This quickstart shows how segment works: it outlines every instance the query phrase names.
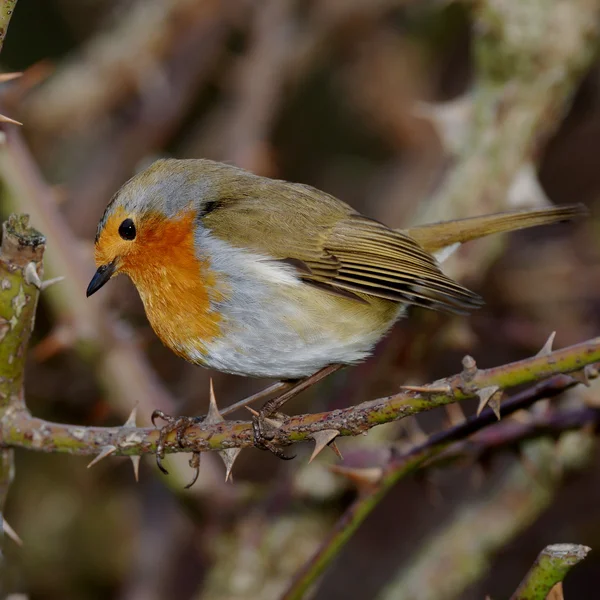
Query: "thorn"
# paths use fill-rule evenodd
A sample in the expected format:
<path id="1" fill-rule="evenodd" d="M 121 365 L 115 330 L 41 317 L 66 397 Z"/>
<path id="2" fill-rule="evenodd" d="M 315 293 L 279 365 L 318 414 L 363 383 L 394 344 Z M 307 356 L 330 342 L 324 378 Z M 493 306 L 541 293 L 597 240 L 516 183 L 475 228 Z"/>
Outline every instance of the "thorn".
<path id="1" fill-rule="evenodd" d="M 134 476 L 136 483 L 139 482 L 139 470 L 141 459 L 142 458 L 138 455 L 132 455 L 130 457 L 132 464 L 133 468 Z"/>
<path id="2" fill-rule="evenodd" d="M 502 420 L 501 419 L 501 401 L 503 394 L 501 393 L 495 395 L 489 400 L 488 405 L 494 413 L 498 421 Z"/>
<path id="3" fill-rule="evenodd" d="M 2 527 L 5 534 L 11 539 L 19 546 L 22 547 L 23 545 L 23 541 L 15 531 L 9 524 L 6 519 L 2 517 Z"/>
<path id="4" fill-rule="evenodd" d="M 204 422 L 208 424 L 221 422 L 225 420 L 218 409 L 212 378 L 211 377 L 209 385 L 209 408 Z M 241 448 L 231 448 L 217 452 L 225 464 L 226 472 L 225 481 L 232 481 L 232 468 L 237 458 L 241 451 Z M 247 406 L 246 408 L 257 415 L 256 411 Z"/>
<path id="5" fill-rule="evenodd" d="M 113 445 L 106 445 L 101 451 L 87 466 L 88 469 L 95 465 L 103 459 L 112 454 L 117 450 L 117 447 Z"/>
<path id="6" fill-rule="evenodd" d="M 40 291 L 43 291 L 47 289 L 53 285 L 58 283 L 64 280 L 66 278 L 63 276 L 58 276 L 53 278 L 52 278 L 41 282 Z"/>
<path id="7" fill-rule="evenodd" d="M 218 423 L 224 421 L 224 419 L 220 413 L 217 405 L 214 390 L 213 381 L 210 377 L 209 384 L 209 406 L 206 417 L 204 421 L 205 423 L 210 424 Z"/>
<path id="8" fill-rule="evenodd" d="M 37 271 L 36 266 L 34 262 L 29 262 L 26 266 L 24 270 L 24 278 L 27 284 L 32 285 L 41 291 L 42 286 L 42 282 Z"/>
<path id="9" fill-rule="evenodd" d="M 550 355 L 553 349 L 553 345 L 556 334 L 556 331 L 553 331 L 548 338 L 540 350 L 535 356 L 537 357 L 541 357 Z"/>
<path id="10" fill-rule="evenodd" d="M 257 417 L 259 416 L 259 412 L 252 408 L 248 406 L 243 407 L 254 416 Z"/>
<path id="11" fill-rule="evenodd" d="M 590 387 L 590 382 L 587 369 L 585 367 L 577 371 L 571 372 L 569 374 L 570 377 L 579 383 L 583 384 L 587 387 Z"/>
<path id="12" fill-rule="evenodd" d="M 8 82 L 9 81 L 13 80 L 22 76 L 24 74 L 21 72 L 13 72 L 9 73 L 4 73 L 0 74 L 0 83 Z"/>
<path id="13" fill-rule="evenodd" d="M 232 469 L 235 462 L 241 451 L 241 448 L 233 448 L 221 451 L 220 450 L 219 454 L 222 459 L 224 463 L 226 468 L 226 472 L 225 481 L 233 481 L 232 474 Z"/>
<path id="14" fill-rule="evenodd" d="M 272 417 L 267 417 L 263 419 L 264 423 L 268 424 L 269 426 L 273 428 L 278 429 L 284 424 L 284 420 L 276 417 L 278 417 L 284 416 L 280 414 L 282 413 L 278 413 Z"/>
<path id="15" fill-rule="evenodd" d="M 5 115 L 0 114 L 0 122 L 4 122 L 13 124 L 21 126 L 24 124 Z"/>
<path id="16" fill-rule="evenodd" d="M 489 405 L 499 421 L 501 417 L 500 412 L 500 399 L 502 394 L 496 394 L 501 389 L 497 386 L 491 386 L 480 389 L 476 393 L 480 400 L 476 415 L 479 416 L 484 408 Z"/>
<path id="17" fill-rule="evenodd" d="M 361 491 L 371 488 L 379 483 L 383 474 L 383 470 L 381 467 L 355 468 L 347 467 L 340 465 L 329 465 L 328 468 L 333 472 L 346 478 L 353 485 Z"/>
<path id="18" fill-rule="evenodd" d="M 136 420 L 137 416 L 138 404 L 136 401 L 136 403 L 127 419 L 123 425 L 123 427 L 136 427 L 137 425 Z"/>
<path id="19" fill-rule="evenodd" d="M 311 456 L 309 460 L 309 465 L 319 453 L 339 435 L 339 430 L 333 429 L 327 429 L 325 430 L 319 431 L 312 434 L 311 437 L 315 443 L 315 447 Z M 333 451 L 340 457 L 339 451 L 337 448 Z"/>
<path id="20" fill-rule="evenodd" d="M 332 441 L 329 445 L 329 446 L 340 460 L 343 460 L 343 457 L 335 441 Z"/>

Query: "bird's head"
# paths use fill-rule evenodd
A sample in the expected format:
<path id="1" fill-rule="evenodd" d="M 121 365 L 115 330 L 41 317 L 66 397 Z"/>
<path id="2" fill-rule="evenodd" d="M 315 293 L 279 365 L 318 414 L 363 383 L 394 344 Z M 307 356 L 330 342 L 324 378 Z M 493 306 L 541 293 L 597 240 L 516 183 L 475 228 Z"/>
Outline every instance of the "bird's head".
<path id="1" fill-rule="evenodd" d="M 117 193 L 107 207 L 99 223 L 95 241 L 95 258 L 97 270 L 87 289 L 87 297 L 96 292 L 115 275 L 122 273 L 128 274 L 139 287 L 148 275 L 162 268 L 176 269 L 178 265 L 184 267 L 195 268 L 191 264 L 195 259 L 195 230 L 202 225 L 201 220 L 203 209 L 218 193 L 213 170 L 216 164 L 209 161 L 160 160 L 127 182 Z"/>

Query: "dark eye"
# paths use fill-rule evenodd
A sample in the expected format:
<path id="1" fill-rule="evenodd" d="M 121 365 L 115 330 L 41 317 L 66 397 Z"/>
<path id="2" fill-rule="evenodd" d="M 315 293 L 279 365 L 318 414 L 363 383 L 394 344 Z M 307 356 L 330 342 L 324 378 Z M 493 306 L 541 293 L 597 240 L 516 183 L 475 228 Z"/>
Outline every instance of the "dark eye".
<path id="1" fill-rule="evenodd" d="M 118 232 L 121 237 L 126 240 L 131 240 L 135 239 L 136 235 L 136 229 L 133 221 L 129 217 L 121 223 L 119 227 Z"/>

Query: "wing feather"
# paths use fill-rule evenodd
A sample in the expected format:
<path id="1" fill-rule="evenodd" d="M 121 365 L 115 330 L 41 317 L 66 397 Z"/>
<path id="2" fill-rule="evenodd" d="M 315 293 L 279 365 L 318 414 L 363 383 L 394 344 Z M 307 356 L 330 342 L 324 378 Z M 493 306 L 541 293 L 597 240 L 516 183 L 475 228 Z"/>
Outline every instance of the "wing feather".
<path id="1" fill-rule="evenodd" d="M 434 257 L 419 246 L 414 240 L 403 233 L 391 230 L 379 223 L 358 215 L 350 215 L 333 227 L 323 244 L 323 253 L 336 258 L 338 263 L 335 273 L 330 269 L 325 276 L 319 268 L 319 263 L 306 262 L 310 271 L 301 276 L 306 282 L 315 281 L 359 293 L 400 302 L 405 302 L 453 313 L 464 313 L 482 305 L 480 297 L 451 279 L 442 272 Z"/>
<path id="2" fill-rule="evenodd" d="M 481 298 L 445 275 L 432 255 L 405 233 L 392 230 L 380 223 L 360 215 L 343 202 L 307 186 L 253 177 L 236 171 L 237 180 L 229 179 L 229 188 L 221 191 L 219 205 L 203 217 L 204 224 L 215 234 L 240 247 L 249 249 L 296 267 L 298 277 L 308 284 L 329 292 L 360 301 L 376 298 L 418 305 L 453 313 L 464 313 L 482 305 Z"/>

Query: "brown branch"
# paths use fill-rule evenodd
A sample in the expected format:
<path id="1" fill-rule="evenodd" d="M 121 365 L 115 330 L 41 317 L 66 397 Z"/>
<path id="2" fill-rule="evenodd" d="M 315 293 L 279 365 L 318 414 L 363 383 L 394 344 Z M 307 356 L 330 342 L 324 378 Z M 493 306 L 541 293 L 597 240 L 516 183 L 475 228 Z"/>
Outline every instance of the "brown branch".
<path id="1" fill-rule="evenodd" d="M 106 28 L 91 39 L 81 51 L 63 64 L 60 69 L 39 89 L 34 91 L 24 106 L 26 120 L 35 128 L 51 135 L 80 128 L 100 119 L 133 95 L 142 95 L 147 87 L 154 93 L 163 93 L 170 84 L 163 69 L 180 42 L 192 34 L 198 35 L 198 25 L 209 21 L 215 27 L 214 17 L 221 11 L 221 1 L 173 0 L 167 3 L 155 0 L 145 0 L 135 3 L 120 12 Z M 198 57 L 189 56 L 190 61 L 199 61 Z"/>
<path id="2" fill-rule="evenodd" d="M 495 386 L 504 389 L 533 382 L 555 374 L 579 371 L 586 366 L 600 361 L 600 337 L 586 342 L 556 351 L 545 356 L 539 356 L 486 370 L 477 370 L 472 359 L 466 361 L 469 366 L 462 372 L 437 382 L 423 391 L 404 391 L 395 395 L 370 401 L 343 409 L 324 413 L 300 415 L 288 418 L 274 432 L 273 441 L 282 446 L 313 439 L 318 432 L 337 430 L 340 436 L 356 436 L 377 425 L 397 420 L 441 406 L 476 396 L 481 390 Z M 16 411 L 6 415 L 1 423 L 4 444 L 48 452 L 64 452 L 76 454 L 97 454 L 107 447 L 115 448 L 110 453 L 117 455 L 134 455 L 154 452 L 158 436 L 157 430 L 130 426 L 109 428 L 76 426 L 53 423 L 34 418 L 25 411 Z M 185 449 L 177 445 L 174 432 L 167 438 L 166 452 L 215 451 L 254 446 L 251 422 L 242 421 L 223 421 L 215 423 L 194 425 L 187 430 Z"/>
<path id="3" fill-rule="evenodd" d="M 67 452 L 77 454 L 98 454 L 101 458 L 112 454 L 135 455 L 156 451 L 157 430 L 138 429 L 132 420 L 117 428 L 91 428 L 46 422 L 32 417 L 26 409 L 22 392 L 23 364 L 28 338 L 32 328 L 37 291 L 41 286 L 41 251 L 44 239 L 36 232 L 27 230 L 27 236 L 4 235 L 3 255 L 7 273 L 16 278 L 14 284 L 5 275 L 2 286 L 5 314 L 3 351 L 8 352 L 13 348 L 12 355 L 4 357 L 2 383 L 7 387 L 3 391 L 5 406 L 1 419 L 3 451 L 3 489 L 7 490 L 10 483 L 12 457 L 9 449 L 14 446 L 49 452 Z M 358 435 L 377 425 L 478 395 L 490 399 L 490 389 L 496 394 L 500 391 L 559 373 L 574 373 L 576 379 L 561 374 L 507 402 L 503 410 L 508 413 L 526 406 L 540 397 L 556 394 L 586 375 L 596 376 L 596 369 L 584 367 L 600 360 L 600 337 L 556 352 L 545 351 L 535 357 L 487 370 L 479 370 L 472 358 L 466 356 L 462 372 L 424 387 L 409 389 L 398 394 L 344 409 L 313 415 L 302 415 L 288 419 L 274 432 L 274 441 L 282 446 L 309 439 L 318 441 L 320 432 L 337 435 Z M 469 422 L 435 438 L 429 443 L 390 463 L 371 492 L 361 497 L 334 531 L 333 536 L 323 547 L 326 551 L 307 564 L 308 571 L 291 587 L 294 598 L 319 573 L 383 495 L 399 478 L 429 463 L 435 457 L 452 458 L 452 452 L 445 456 L 440 454 L 453 441 L 469 435 L 490 423 L 492 411 L 488 409 L 473 422 Z M 250 422 L 213 421 L 209 424 L 201 424 L 190 428 L 186 439 L 188 451 L 228 450 L 250 446 L 254 443 Z M 596 423 L 597 410 L 557 422 L 554 427 L 581 425 L 583 419 Z M 526 436 L 547 431 L 538 426 L 522 430 L 516 435 Z M 167 451 L 184 451 L 172 439 L 168 439 Z M 18 223 L 24 228 L 26 223 L 13 218 L 9 223 L 18 235 Z M 513 429 L 512 436 L 505 434 L 505 440 L 517 440 Z M 479 439 L 479 446 L 486 449 L 486 439 Z M 454 457 L 467 453 L 464 447 Z M 18 345 L 10 344 L 11 334 Z M 7 260 L 12 251 L 15 258 Z"/>

